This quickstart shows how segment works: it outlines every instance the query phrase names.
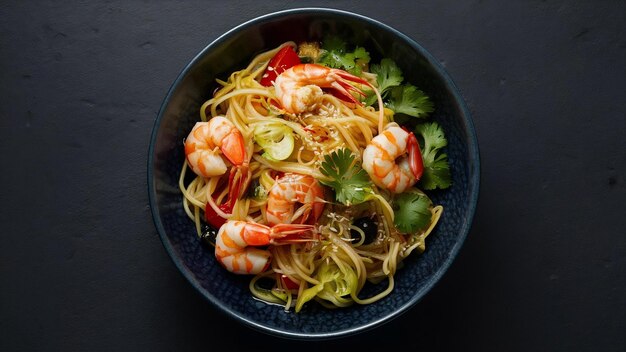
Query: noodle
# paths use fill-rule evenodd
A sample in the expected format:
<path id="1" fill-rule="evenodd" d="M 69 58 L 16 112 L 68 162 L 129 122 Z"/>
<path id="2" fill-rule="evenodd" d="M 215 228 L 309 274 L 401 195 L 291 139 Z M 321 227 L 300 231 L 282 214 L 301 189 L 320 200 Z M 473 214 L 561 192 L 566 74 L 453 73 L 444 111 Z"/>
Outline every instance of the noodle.
<path id="1" fill-rule="evenodd" d="M 229 184 L 242 181 L 242 188 L 248 192 L 267 192 L 275 185 L 278 173 L 291 173 L 309 175 L 318 180 L 328 179 L 319 169 L 326 155 L 340 149 L 350 149 L 360 163 L 363 151 L 391 120 L 391 111 L 358 105 L 350 107 L 333 95 L 323 94 L 317 112 L 289 114 L 277 107 L 278 101 L 274 87 L 261 86 L 259 80 L 268 67 L 269 60 L 285 46 L 295 47 L 295 43 L 288 42 L 276 48 L 256 56 L 245 69 L 231 73 L 226 81 L 216 80 L 221 87 L 200 107 L 200 119 L 206 122 L 217 116 L 224 116 L 241 133 L 248 162 L 247 169 L 233 169 L 223 175 L 210 177 L 197 176 L 190 182 L 185 183 L 190 166 L 187 160 L 183 164 L 179 180 L 179 187 L 183 195 L 183 208 L 188 217 L 194 221 L 197 233 L 201 236 L 205 213 L 212 212 L 225 220 L 237 220 L 267 224 L 267 198 L 243 195 L 235 198 L 229 213 L 223 206 L 232 196 Z M 353 304 L 370 304 L 388 295 L 394 289 L 394 275 L 404 259 L 414 250 L 425 251 L 425 238 L 433 231 L 444 209 L 439 205 L 431 208 L 431 222 L 424 231 L 411 234 L 402 234 L 394 227 L 394 210 L 391 204 L 393 194 L 372 185 L 372 194 L 367 202 L 350 207 L 339 204 L 328 198 L 318 200 L 325 203 L 325 209 L 315 225 L 318 240 L 267 246 L 272 258 L 270 267 L 251 279 L 249 287 L 253 296 L 266 302 L 282 304 L 287 309 L 302 306 L 304 298 L 316 300 L 325 307 L 343 307 Z M 255 129 L 270 125 L 293 130 L 295 149 L 285 160 L 275 160 L 264 155 L 263 150 L 255 141 Z M 371 215 L 377 226 L 375 238 L 367 240 L 364 230 L 353 224 L 353 219 Z M 378 283 L 387 279 L 387 285 L 383 290 L 372 296 L 363 298 L 358 295 L 367 282 Z M 311 209 L 302 205 L 294 211 L 291 221 L 306 216 Z M 272 289 L 264 288 L 260 283 L 267 280 L 274 281 Z M 375 89 L 378 106 L 383 107 L 381 94 Z"/>

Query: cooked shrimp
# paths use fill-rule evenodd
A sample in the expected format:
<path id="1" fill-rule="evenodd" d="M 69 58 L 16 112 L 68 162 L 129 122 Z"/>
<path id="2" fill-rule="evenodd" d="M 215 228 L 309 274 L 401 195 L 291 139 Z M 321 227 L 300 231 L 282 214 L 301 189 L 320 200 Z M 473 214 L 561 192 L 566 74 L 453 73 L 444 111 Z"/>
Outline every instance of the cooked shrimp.
<path id="1" fill-rule="evenodd" d="M 278 179 L 269 191 L 266 210 L 266 218 L 268 223 L 273 225 L 278 224 L 287 224 L 299 219 L 299 222 L 303 223 L 309 220 L 314 223 L 320 216 L 324 208 L 324 191 L 321 185 L 311 176 L 292 173 L 287 173 L 282 177 Z M 295 208 L 296 202 L 304 204 L 298 210 L 298 216 L 294 220 Z"/>
<path id="2" fill-rule="evenodd" d="M 290 68 L 283 72 L 276 78 L 275 83 L 276 94 L 284 109 L 288 112 L 296 114 L 304 112 L 315 111 L 318 107 L 321 98 L 323 94 L 321 88 L 327 88 L 331 90 L 335 96 L 349 103 L 355 104 L 359 102 L 350 92 L 354 92 L 360 95 L 365 95 L 362 91 L 349 83 L 350 81 L 371 86 L 368 82 L 343 70 L 330 68 L 315 64 L 300 64 Z"/>
<path id="3" fill-rule="evenodd" d="M 396 126 L 392 126 L 383 131 L 382 133 L 373 138 L 364 151 L 363 156 L 363 168 L 367 171 L 374 183 L 380 187 L 387 189 L 395 193 L 401 193 L 408 188 L 415 184 L 421 176 L 423 169 L 422 159 L 417 140 L 414 134 L 407 132 L 401 128 Z"/>
<path id="4" fill-rule="evenodd" d="M 218 147 L 232 165 L 240 166 L 246 162 L 244 139 L 240 131 L 236 128 L 232 122 L 222 116 L 217 116 L 206 122 L 198 122 L 194 127 L 185 141 L 185 152 L 188 163 L 192 170 L 200 176 L 209 177 L 221 175 L 226 172 L 227 166 L 217 149 Z"/>
<path id="5" fill-rule="evenodd" d="M 277 243 L 291 243 L 314 240 L 313 233 L 314 226 L 298 224 L 283 224 L 272 227 L 250 222 L 231 220 L 222 225 L 216 237 L 215 254 L 217 260 L 229 271 L 239 274 L 257 274 L 266 270 L 269 266 L 271 255 L 268 250 L 247 246 L 264 246 Z"/>

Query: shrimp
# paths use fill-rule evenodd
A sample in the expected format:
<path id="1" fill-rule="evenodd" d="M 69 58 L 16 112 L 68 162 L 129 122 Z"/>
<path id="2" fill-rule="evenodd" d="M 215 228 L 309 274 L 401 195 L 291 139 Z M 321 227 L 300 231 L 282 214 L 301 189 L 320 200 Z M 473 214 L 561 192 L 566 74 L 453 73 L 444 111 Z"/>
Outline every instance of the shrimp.
<path id="1" fill-rule="evenodd" d="M 279 178 L 271 188 L 268 195 L 266 211 L 266 218 L 268 223 L 273 225 L 278 224 L 285 224 L 292 223 L 295 210 L 295 203 L 298 202 L 304 204 L 298 212 L 302 215 L 298 216 L 302 224 L 308 220 L 315 223 L 323 211 L 324 207 L 324 191 L 321 185 L 311 176 L 292 173 L 286 173 L 283 177 Z"/>
<path id="2" fill-rule="evenodd" d="M 276 78 L 275 83 L 276 95 L 286 111 L 295 114 L 313 111 L 317 109 L 323 93 L 321 88 L 327 88 L 331 90 L 334 95 L 350 104 L 355 104 L 360 102 L 350 93 L 353 92 L 363 96 L 365 95 L 362 91 L 349 83 L 350 81 L 366 85 L 371 87 L 371 84 L 366 81 L 343 70 L 330 68 L 315 64 L 298 64 L 284 71 Z"/>
<path id="3" fill-rule="evenodd" d="M 216 258 L 221 265 L 229 271 L 238 274 L 257 274 L 263 272 L 269 267 L 271 255 L 267 249 L 254 248 L 249 246 L 263 246 L 282 243 L 294 243 L 315 240 L 312 225 L 292 224 L 283 224 L 271 227 L 256 223 L 230 220 L 221 226 L 216 238 L 215 253 Z"/>
<path id="4" fill-rule="evenodd" d="M 246 164 L 246 156 L 244 139 L 240 131 L 236 128 L 232 122 L 222 116 L 217 116 L 206 122 L 197 122 L 185 141 L 185 152 L 188 163 L 192 170 L 198 175 L 205 177 L 210 177 L 224 174 L 227 170 L 227 166 L 223 159 L 216 149 L 219 148 L 228 161 L 234 165 L 239 166 Z"/>
<path id="5" fill-rule="evenodd" d="M 372 139 L 370 143 L 365 149 L 363 153 L 363 167 L 367 172 L 376 185 L 389 190 L 394 193 L 401 193 L 408 188 L 415 184 L 419 179 L 423 171 L 423 163 L 418 143 L 415 134 L 407 132 L 398 126 L 393 126 L 388 128 Z M 404 154 L 408 152 L 408 156 Z"/>

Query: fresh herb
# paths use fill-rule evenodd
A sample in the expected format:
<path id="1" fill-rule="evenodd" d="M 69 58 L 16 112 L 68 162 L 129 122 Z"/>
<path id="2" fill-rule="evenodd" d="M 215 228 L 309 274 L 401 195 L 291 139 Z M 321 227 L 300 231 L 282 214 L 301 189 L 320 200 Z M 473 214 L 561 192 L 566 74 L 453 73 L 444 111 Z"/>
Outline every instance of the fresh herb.
<path id="1" fill-rule="evenodd" d="M 404 78 L 401 70 L 394 61 L 388 58 L 383 58 L 378 66 L 375 64 L 371 65 L 371 72 L 377 75 L 376 77 L 379 93 L 384 96 L 388 90 L 393 87 L 399 86 L 402 82 Z"/>
<path id="2" fill-rule="evenodd" d="M 336 201 L 346 205 L 358 204 L 368 200 L 371 193 L 371 180 L 366 172 L 357 161 L 354 155 L 349 149 L 339 149 L 326 156 L 323 161 L 320 170 L 322 174 L 331 180 L 320 180 L 321 183 L 334 189 L 336 197 Z"/>
<path id="3" fill-rule="evenodd" d="M 424 170 L 423 174 L 420 180 L 423 189 L 430 190 L 437 188 L 443 189 L 448 188 L 451 184 L 451 177 L 447 154 L 443 153 L 442 149 L 448 144 L 443 130 L 438 123 L 434 122 L 419 124 L 415 130 L 416 137 L 421 138 L 422 142 L 421 151 L 423 160 Z"/>
<path id="4" fill-rule="evenodd" d="M 347 44 L 341 39 L 335 36 L 331 36 L 324 39 L 322 43 L 322 52 L 317 63 L 333 68 L 339 68 L 358 76 L 362 73 L 362 71 L 367 69 L 370 59 L 369 53 L 362 47 L 357 47 L 353 50 L 348 49 Z"/>
<path id="5" fill-rule="evenodd" d="M 409 191 L 397 195 L 393 202 L 394 206 L 394 223 L 397 229 L 404 233 L 409 233 L 411 234 L 423 229 L 430 224 L 432 215 L 430 208 L 432 207 L 432 202 L 425 194 L 415 191 Z"/>
<path id="6" fill-rule="evenodd" d="M 344 53 L 347 49 L 347 43 L 339 37 L 338 36 L 334 36 L 330 35 L 332 36 L 326 36 L 322 42 L 322 49 L 323 49 L 329 52 L 333 52 Z"/>
<path id="7" fill-rule="evenodd" d="M 371 64 L 371 72 L 376 75 L 377 88 L 387 108 L 393 110 L 395 114 L 401 114 L 416 117 L 423 117 L 434 110 L 434 106 L 431 100 L 424 93 L 416 87 L 408 83 L 402 84 L 404 78 L 401 70 L 394 61 L 388 58 L 383 58 L 379 64 Z M 364 105 L 370 105 L 376 103 L 376 96 L 373 91 L 369 91 L 364 100 Z M 406 120 L 406 116 L 399 116 L 395 118 L 401 120 Z"/>
<path id="8" fill-rule="evenodd" d="M 406 84 L 406 85 L 395 87 L 390 91 L 390 95 L 387 107 L 394 111 L 397 114 L 404 114 L 415 117 L 424 117 L 434 110 L 434 106 L 431 100 L 424 93 L 416 87 L 410 84 Z"/>

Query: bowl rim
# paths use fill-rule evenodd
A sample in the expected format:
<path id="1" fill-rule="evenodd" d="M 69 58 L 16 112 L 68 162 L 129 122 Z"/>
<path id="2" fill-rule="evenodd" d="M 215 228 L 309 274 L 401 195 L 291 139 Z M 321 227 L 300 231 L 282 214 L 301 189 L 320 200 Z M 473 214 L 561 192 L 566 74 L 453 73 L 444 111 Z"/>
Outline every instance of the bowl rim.
<path id="1" fill-rule="evenodd" d="M 366 16 L 341 9 L 314 7 L 301 7 L 271 12 L 248 20 L 225 32 L 207 45 L 186 64 L 172 84 L 163 100 L 154 123 L 148 151 L 147 175 L 149 200 L 153 221 L 166 252 L 180 272 L 200 294 L 222 313 L 258 331 L 282 338 L 306 340 L 321 340 L 345 337 L 369 330 L 389 322 L 406 312 L 426 295 L 440 280 L 455 259 L 471 228 L 478 200 L 480 184 L 480 155 L 477 138 L 472 118 L 460 91 L 450 76 L 435 57 L 417 42 L 405 34 L 386 24 Z M 463 116 L 463 126 L 468 136 L 468 155 L 475 156 L 469 162 L 468 184 L 469 202 L 467 211 L 456 241 L 448 253 L 447 257 L 430 278 L 409 300 L 395 311 L 373 321 L 337 331 L 320 333 L 300 333 L 267 326 L 243 316 L 219 303 L 219 298 L 213 295 L 201 286 L 194 278 L 194 274 L 189 270 L 178 256 L 168 237 L 158 211 L 153 170 L 156 139 L 163 116 L 175 90 L 192 68 L 213 48 L 245 28 L 256 24 L 292 15 L 316 15 L 314 14 L 333 15 L 360 20 L 375 27 L 379 27 L 399 37 L 421 54 L 441 78 L 457 103 Z"/>

